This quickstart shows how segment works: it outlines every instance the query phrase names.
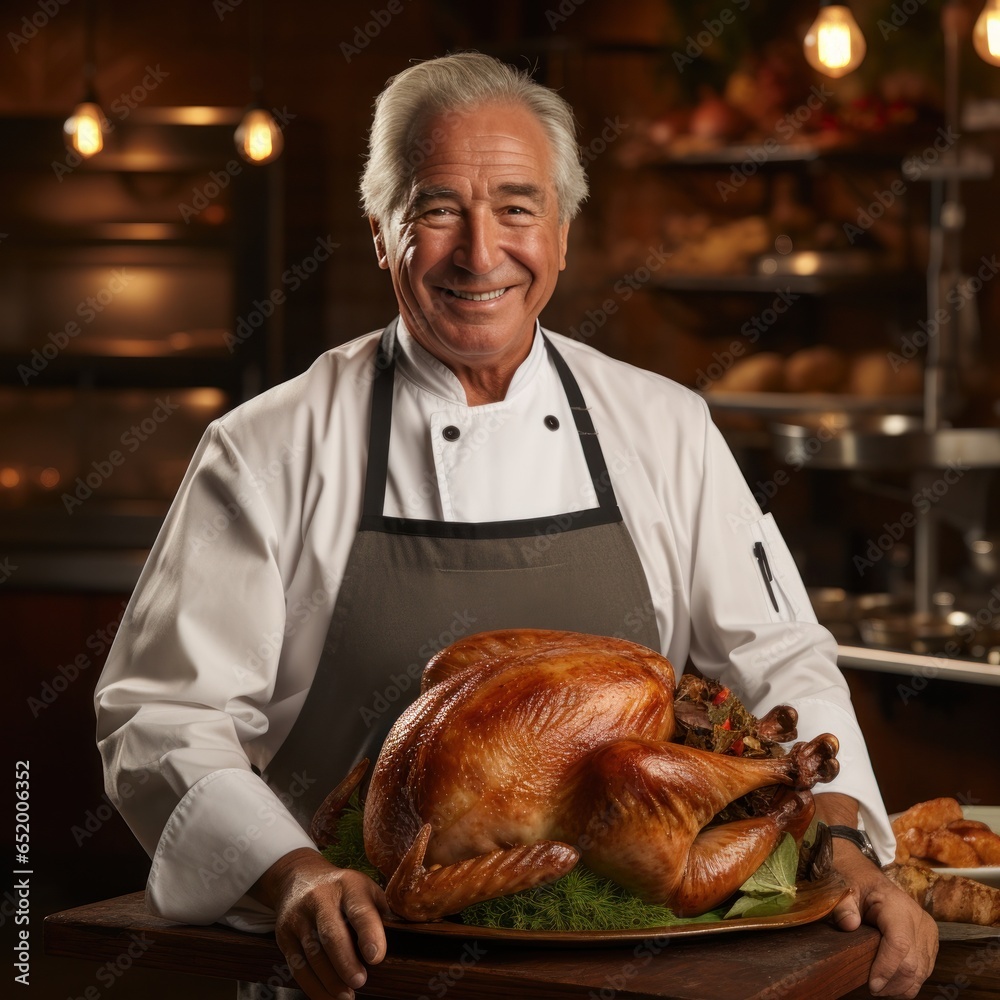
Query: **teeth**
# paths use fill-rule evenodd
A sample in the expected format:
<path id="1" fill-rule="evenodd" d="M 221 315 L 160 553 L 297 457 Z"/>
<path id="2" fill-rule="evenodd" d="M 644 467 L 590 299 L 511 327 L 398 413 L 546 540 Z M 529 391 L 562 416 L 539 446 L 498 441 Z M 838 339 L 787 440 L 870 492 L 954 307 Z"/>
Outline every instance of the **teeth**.
<path id="1" fill-rule="evenodd" d="M 485 301 L 499 298 L 508 289 L 502 288 L 494 291 L 482 293 L 469 293 L 453 289 L 449 289 L 452 295 L 464 300 L 473 301 Z"/>

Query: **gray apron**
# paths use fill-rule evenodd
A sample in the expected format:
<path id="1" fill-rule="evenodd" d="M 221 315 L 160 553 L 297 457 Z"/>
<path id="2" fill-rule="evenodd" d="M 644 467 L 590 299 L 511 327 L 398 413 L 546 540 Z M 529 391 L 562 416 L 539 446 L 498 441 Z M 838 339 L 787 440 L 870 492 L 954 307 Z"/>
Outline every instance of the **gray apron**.
<path id="1" fill-rule="evenodd" d="M 291 732 L 263 775 L 306 829 L 318 804 L 364 755 L 374 762 L 393 722 L 418 695 L 422 666 L 431 655 L 463 636 L 494 629 L 529 628 L 569 630 L 622 637 L 659 651 L 659 636 L 648 584 L 634 545 L 621 516 L 602 450 L 582 393 L 566 362 L 546 337 L 544 342 L 560 378 L 575 419 L 575 428 L 560 427 L 555 417 L 544 418 L 552 433 L 579 434 L 599 507 L 550 517 L 494 522 L 438 522 L 383 515 L 391 425 L 396 343 L 394 321 L 383 333 L 375 365 L 363 512 L 343 576 L 315 679 Z"/>

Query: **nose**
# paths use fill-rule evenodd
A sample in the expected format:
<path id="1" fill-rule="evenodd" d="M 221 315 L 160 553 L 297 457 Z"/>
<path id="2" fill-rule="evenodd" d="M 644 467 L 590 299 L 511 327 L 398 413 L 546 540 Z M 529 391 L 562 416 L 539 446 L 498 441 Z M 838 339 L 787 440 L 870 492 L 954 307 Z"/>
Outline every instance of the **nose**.
<path id="1" fill-rule="evenodd" d="M 492 211 L 487 209 L 472 211 L 465 217 L 461 235 L 453 255 L 455 265 L 471 273 L 479 275 L 487 274 L 499 264 L 502 258 L 501 239 L 501 228 Z"/>

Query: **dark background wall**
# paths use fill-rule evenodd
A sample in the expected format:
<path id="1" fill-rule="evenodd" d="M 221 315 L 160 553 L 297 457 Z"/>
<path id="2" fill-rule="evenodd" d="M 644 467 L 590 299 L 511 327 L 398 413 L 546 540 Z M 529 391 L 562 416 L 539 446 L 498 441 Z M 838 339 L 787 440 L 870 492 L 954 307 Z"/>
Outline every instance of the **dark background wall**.
<path id="1" fill-rule="evenodd" d="M 593 195 L 571 232 L 570 265 L 542 319 L 555 330 L 580 333 L 604 351 L 691 384 L 762 302 L 753 298 L 615 291 L 655 251 L 673 252 L 676 229 L 664 222 L 689 212 L 727 223 L 768 212 L 782 199 L 782 187 L 760 174 L 724 203 L 717 192 L 729 169 L 678 173 L 637 167 L 636 154 L 654 121 L 671 122 L 706 95 L 703 86 L 722 85 L 736 55 L 759 48 L 806 94 L 811 82 L 795 41 L 815 13 L 813 3 L 773 3 L 704 52 L 704 59 L 682 73 L 673 57 L 721 4 L 671 4 L 663 0 L 550 0 L 475 4 L 444 0 L 368 0 L 338 3 L 293 0 L 266 5 L 265 97 L 287 120 L 284 155 L 273 173 L 282 219 L 278 249 L 282 268 L 302 260 L 320 237 L 340 244 L 327 264 L 289 304 L 274 376 L 283 378 L 305 368 L 320 351 L 384 324 L 395 313 L 389 278 L 375 266 L 369 230 L 355 195 L 374 94 L 409 61 L 472 46 L 538 69 L 538 78 L 561 89 L 577 111 Z M 143 887 L 147 860 L 103 797 L 99 760 L 93 744 L 92 691 L 128 590 L 17 589 L 16 569 L 0 571 L 0 627 L 11 688 L 10 760 L 31 759 L 34 860 L 38 862 L 31 916 L 37 944 L 42 913 Z M 96 5 L 96 86 L 107 111 L 156 76 L 138 106 L 242 106 L 248 100 L 250 0 L 181 0 L 166 5 L 104 0 Z M 858 702 L 891 809 L 934 794 L 1000 795 L 987 763 L 995 759 L 986 723 L 968 722 L 973 689 L 936 680 L 904 699 L 894 678 L 854 679 Z M 4 0 L 0 8 L 0 116 L 65 116 L 81 96 L 83 4 L 78 0 L 56 5 Z M 898 516 L 899 503 L 852 490 L 841 475 L 796 476 L 771 504 L 813 583 L 860 583 L 848 570 L 852 554 L 884 519 Z M 770 347 L 786 351 L 815 342 L 888 348 L 921 313 L 920 287 L 901 302 L 878 286 L 869 296 L 812 300 L 771 333 Z M 882 39 L 874 20 L 892 4 L 870 5 L 868 69 L 831 88 L 844 108 L 878 90 L 878 77 L 913 71 L 912 88 L 932 106 L 939 99 L 940 53 L 932 1 L 912 23 Z M 95 989 L 120 1000 L 186 991 L 193 996 L 230 996 L 232 987 L 130 972 L 108 988 L 88 965 L 43 959 L 36 950 L 31 997 L 59 1000 Z M 835 170 L 811 176 L 806 194 L 836 221 L 851 220 L 894 175 L 876 158 L 855 163 L 847 180 Z M 926 259 L 927 190 L 913 188 L 908 214 L 889 217 L 877 230 L 885 245 L 908 253 L 918 278 Z M 997 250 L 995 181 L 971 182 L 966 257 L 971 265 Z M 998 289 L 990 285 L 980 302 L 986 400 L 996 399 Z M 740 451 L 749 482 L 772 482 L 777 464 L 769 452 Z M 989 94 L 997 88 L 983 68 L 969 62 L 968 85 Z M 990 693 L 975 692 L 977 719 L 993 711 Z M 0 255 L 18 253 L 16 231 L 0 239 Z M 12 928 L 7 894 L 0 923 Z M 966 730 L 964 742 L 949 739 L 955 725 Z M 992 149 L 996 134 L 986 131 L 980 141 Z"/>

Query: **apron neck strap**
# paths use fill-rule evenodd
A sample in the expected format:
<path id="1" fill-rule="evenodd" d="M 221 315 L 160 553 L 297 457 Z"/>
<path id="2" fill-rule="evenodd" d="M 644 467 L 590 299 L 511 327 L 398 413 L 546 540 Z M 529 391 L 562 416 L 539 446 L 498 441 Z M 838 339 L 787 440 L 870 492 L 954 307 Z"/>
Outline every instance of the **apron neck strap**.
<path id="1" fill-rule="evenodd" d="M 363 516 L 368 517 L 382 517 L 384 508 L 391 425 L 396 353 L 398 349 L 397 317 L 383 330 L 374 364 Z M 575 377 L 564 359 L 544 332 L 543 341 L 558 374 L 571 409 L 595 493 L 602 509 L 615 508 L 617 503 L 607 466 L 589 410 Z"/>
<path id="2" fill-rule="evenodd" d="M 604 455 L 588 407 L 574 375 L 562 356 L 548 337 L 543 333 L 543 340 L 559 376 L 572 412 L 595 492 L 601 508 L 614 508 L 617 503 Z"/>
<path id="3" fill-rule="evenodd" d="M 363 517 L 382 517 L 384 509 L 390 436 L 395 368 L 395 354 L 397 347 L 396 329 L 398 321 L 398 316 L 384 330 L 380 339 L 374 367 L 368 442 L 368 454 L 363 509 Z"/>

